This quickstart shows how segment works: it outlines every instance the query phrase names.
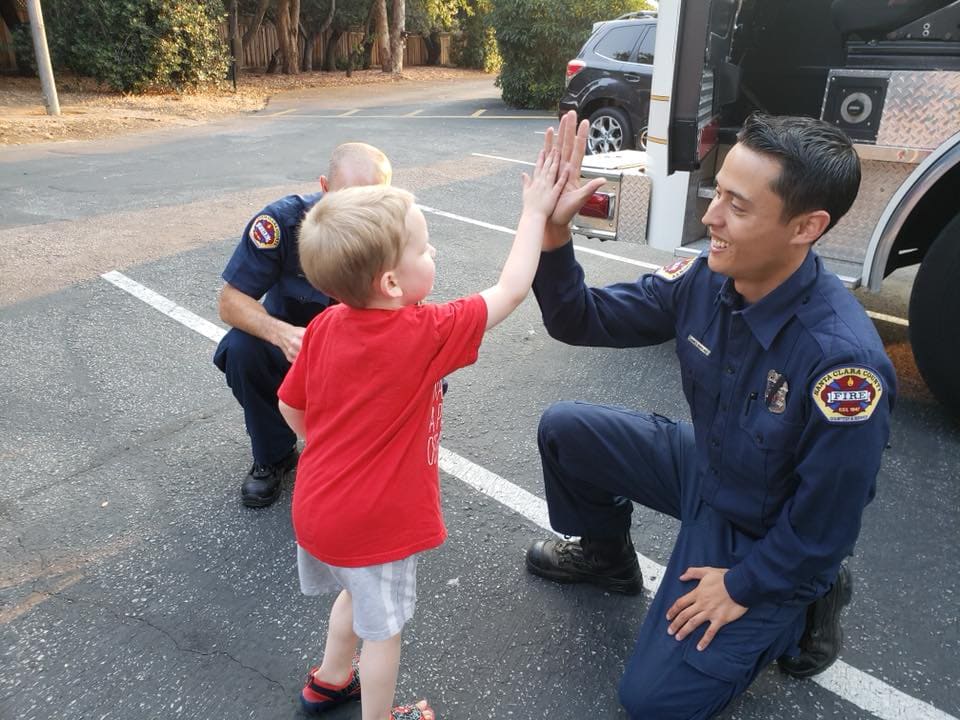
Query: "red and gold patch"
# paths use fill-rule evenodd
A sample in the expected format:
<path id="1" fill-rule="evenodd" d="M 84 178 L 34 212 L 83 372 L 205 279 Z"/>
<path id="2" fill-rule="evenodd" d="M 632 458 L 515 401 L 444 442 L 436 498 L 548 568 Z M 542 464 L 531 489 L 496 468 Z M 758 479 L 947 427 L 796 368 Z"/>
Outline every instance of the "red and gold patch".
<path id="1" fill-rule="evenodd" d="M 686 273 L 693 265 L 694 258 L 682 258 L 668 265 L 662 267 L 655 271 L 655 275 L 670 281 L 676 280 Z"/>
<path id="2" fill-rule="evenodd" d="M 876 408 L 883 394 L 882 382 L 875 372 L 863 366 L 850 366 L 836 368 L 828 372 L 814 383 L 812 395 L 814 402 L 830 423 L 856 423 L 868 420 Z"/>
<path id="3" fill-rule="evenodd" d="M 250 227 L 249 234 L 250 239 L 257 248 L 264 249 L 271 249 L 275 248 L 279 245 L 281 233 L 279 225 L 275 219 L 269 215 L 264 214 L 255 218 Z"/>

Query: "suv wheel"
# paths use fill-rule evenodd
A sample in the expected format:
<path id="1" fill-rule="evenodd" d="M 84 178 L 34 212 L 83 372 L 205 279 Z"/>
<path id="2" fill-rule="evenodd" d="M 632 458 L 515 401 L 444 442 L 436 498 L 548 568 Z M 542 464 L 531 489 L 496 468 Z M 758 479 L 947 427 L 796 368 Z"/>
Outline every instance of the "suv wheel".
<path id="1" fill-rule="evenodd" d="M 615 107 L 604 107 L 595 111 L 589 118 L 589 129 L 586 149 L 588 154 L 595 154 L 605 152 L 611 152 L 633 148 L 633 139 L 628 118 L 623 111 Z"/>

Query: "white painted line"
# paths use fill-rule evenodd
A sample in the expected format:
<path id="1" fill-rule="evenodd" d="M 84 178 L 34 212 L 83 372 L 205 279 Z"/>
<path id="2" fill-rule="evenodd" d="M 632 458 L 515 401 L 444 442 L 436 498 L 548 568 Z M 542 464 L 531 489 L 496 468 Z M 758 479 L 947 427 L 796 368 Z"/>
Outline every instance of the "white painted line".
<path id="1" fill-rule="evenodd" d="M 292 108 L 287 110 L 277 112 L 266 115 L 263 117 L 268 117 L 272 118 L 274 117 L 278 117 L 292 113 L 296 111 L 296 108 Z"/>
<path id="2" fill-rule="evenodd" d="M 508 234 L 514 235 L 517 230 L 510 228 L 492 224 L 418 204 L 418 206 L 422 211 L 480 227 Z M 660 269 L 661 265 L 653 264 L 574 244 L 575 251 L 593 255 L 652 270 Z"/>
<path id="3" fill-rule="evenodd" d="M 469 120 L 473 119 L 494 120 L 534 120 L 541 121 L 545 120 L 552 121 L 557 119 L 553 116 L 521 115 L 485 115 L 480 116 L 468 115 L 416 115 L 404 114 L 398 115 L 376 114 L 362 115 L 362 119 L 400 119 L 404 118 L 429 119 Z M 355 109 L 341 114 L 304 114 L 296 115 L 295 119 L 334 119 L 348 117 L 361 110 Z M 251 119 L 271 117 L 267 115 L 250 115 Z"/>
<path id="4" fill-rule="evenodd" d="M 479 117 L 485 113 L 487 109 L 479 109 L 472 114 L 471 117 Z"/>
<path id="5" fill-rule="evenodd" d="M 509 509 L 523 516 L 545 530 L 558 535 L 550 526 L 547 505 L 545 501 L 503 478 L 441 446 L 439 465 L 442 470 L 497 501 Z M 651 597 L 655 594 L 660 584 L 665 567 L 637 552 L 644 580 L 644 592 Z"/>
<path id="6" fill-rule="evenodd" d="M 115 286 L 136 297 L 165 315 L 211 340 L 217 343 L 226 334 L 226 330 L 212 323 L 116 271 L 110 271 L 100 276 Z"/>
<path id="7" fill-rule="evenodd" d="M 540 135 L 544 135 L 547 133 L 544 131 L 534 131 L 534 134 Z"/>
<path id="8" fill-rule="evenodd" d="M 421 211 L 444 217 L 477 226 L 503 233 L 513 235 L 515 234 L 515 229 L 489 223 L 458 215 L 444 211 L 420 204 L 417 204 Z"/>
<path id="9" fill-rule="evenodd" d="M 876 678 L 841 661 L 837 662 L 823 673 L 811 679 L 820 686 L 883 720 L 956 720 L 958 719 L 923 701 L 912 697 Z"/>
<path id="10" fill-rule="evenodd" d="M 497 160 L 513 163 L 531 166 L 535 166 L 535 163 L 533 162 L 524 161 L 512 159 L 499 156 L 491 155 L 480 153 L 471 153 L 472 156 L 480 157 Z"/>
<path id="11" fill-rule="evenodd" d="M 414 111 L 413 111 L 402 116 L 403 117 L 414 117 L 420 114 L 425 110 L 422 109 L 418 109 Z"/>
<path id="12" fill-rule="evenodd" d="M 906 319 L 881 313 L 872 311 L 866 311 L 868 316 L 876 320 L 890 323 L 906 327 L 909 327 L 909 321 Z"/>
<path id="13" fill-rule="evenodd" d="M 651 270 L 659 270 L 663 265 L 654 264 L 629 258 L 590 248 L 577 245 L 573 245 L 577 252 L 582 252 L 628 264 Z"/>

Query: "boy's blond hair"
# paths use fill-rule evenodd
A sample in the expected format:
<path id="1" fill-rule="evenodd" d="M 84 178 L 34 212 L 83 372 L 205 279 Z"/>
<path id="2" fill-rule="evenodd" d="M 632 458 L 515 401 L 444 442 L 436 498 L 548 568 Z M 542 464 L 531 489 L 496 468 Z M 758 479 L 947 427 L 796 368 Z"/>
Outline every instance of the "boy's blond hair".
<path id="1" fill-rule="evenodd" d="M 328 295 L 351 307 L 362 308 L 368 305 L 380 275 L 398 265 L 407 240 L 405 219 L 414 202 L 414 196 L 409 192 L 389 186 L 377 185 L 346 188 L 326 195 L 309 211 L 300 226 L 299 249 L 301 267 L 312 285 Z"/>

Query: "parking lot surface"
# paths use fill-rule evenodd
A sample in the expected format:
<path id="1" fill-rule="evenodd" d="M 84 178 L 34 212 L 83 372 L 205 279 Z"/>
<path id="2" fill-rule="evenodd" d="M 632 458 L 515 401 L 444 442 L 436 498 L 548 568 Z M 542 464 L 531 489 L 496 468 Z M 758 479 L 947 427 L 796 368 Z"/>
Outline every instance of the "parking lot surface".
<path id="1" fill-rule="evenodd" d="M 308 668 L 319 659 L 331 599 L 299 595 L 287 487 L 280 502 L 262 511 L 241 507 L 237 489 L 251 461 L 240 410 L 210 359 L 222 327 L 215 308 L 221 272 L 249 216 L 283 193 L 312 191 L 334 145 L 351 139 L 374 143 L 392 158 L 395 184 L 412 190 L 424 206 L 439 261 L 434 298 L 446 301 L 495 282 L 520 210 L 520 171 L 535 156 L 549 117 L 505 108 L 490 82 L 448 89 L 345 89 L 315 97 L 291 97 L 254 116 L 116 140 L 0 149 L 0 224 L 5 238 L 0 271 L 0 459 L 0 719 L 37 720 L 51 718 L 299 718 L 298 693 Z M 651 597 L 625 598 L 578 586 L 553 586 L 524 572 L 525 547 L 547 533 L 535 432 L 540 414 L 562 398 L 612 403 L 687 420 L 673 345 L 626 351 L 571 348 L 547 338 L 532 298 L 485 339 L 478 363 L 453 375 L 446 400 L 441 480 L 449 541 L 422 559 L 416 616 L 406 630 L 397 700 L 428 697 L 442 719 L 622 718 L 615 687 Z M 917 375 L 903 322 L 876 319 L 901 384 L 890 444 L 854 558 L 855 596 L 844 616 L 845 644 L 840 663 L 815 681 L 792 681 L 771 668 L 721 717 L 740 720 L 811 718 L 955 720 L 960 716 L 960 424 L 937 405 Z M 648 248 L 576 239 L 578 255 L 592 285 L 626 280 L 672 259 Z M 638 507 L 632 534 L 651 587 L 666 563 L 676 523 Z M 892 276 L 880 295 L 857 294 L 875 317 L 905 318 L 911 272 Z M 331 719 L 360 717 L 354 706 L 329 714 Z"/>

